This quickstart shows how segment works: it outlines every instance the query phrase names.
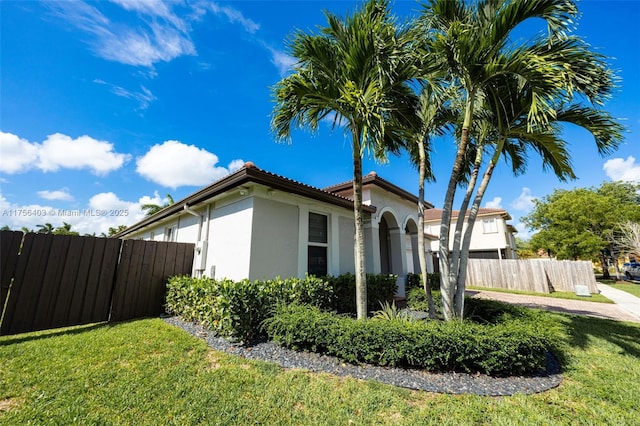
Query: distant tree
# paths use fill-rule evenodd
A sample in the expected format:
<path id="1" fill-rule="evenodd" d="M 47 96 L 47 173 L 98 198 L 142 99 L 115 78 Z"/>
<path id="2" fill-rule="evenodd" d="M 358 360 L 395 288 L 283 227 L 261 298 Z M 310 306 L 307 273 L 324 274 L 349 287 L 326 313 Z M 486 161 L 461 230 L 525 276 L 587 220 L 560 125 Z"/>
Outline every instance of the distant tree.
<path id="1" fill-rule="evenodd" d="M 25 234 L 32 233 L 36 232 L 34 230 L 27 228 L 29 227 L 23 226 L 21 229 L 21 231 Z"/>
<path id="2" fill-rule="evenodd" d="M 4 225 L 4 226 L 1 227 L 3 228 L 0 228 L 0 231 L 11 231 L 11 229 L 8 225 Z"/>
<path id="3" fill-rule="evenodd" d="M 519 259 L 529 259 L 539 257 L 536 251 L 532 249 L 530 241 L 522 239 L 523 238 L 515 237 L 516 245 L 517 255 Z"/>
<path id="4" fill-rule="evenodd" d="M 174 199 L 170 194 L 166 194 L 165 204 L 161 205 L 149 203 L 150 204 L 143 204 L 141 207 L 142 211 L 145 212 L 145 217 L 151 216 L 155 214 L 161 210 L 169 206 L 174 204 Z"/>
<path id="5" fill-rule="evenodd" d="M 629 188 L 629 183 L 609 182 L 598 188 L 578 188 L 571 190 L 557 190 L 540 200 L 535 200 L 534 210 L 522 219 L 531 229 L 538 232 L 530 240 L 532 248 L 545 250 L 560 259 L 597 259 L 602 263 L 604 276 L 608 276 L 608 264 L 610 259 L 618 251 L 610 235 L 615 235 L 621 221 L 640 221 L 640 204 L 635 203 L 634 196 L 621 196 L 620 189 Z M 631 184 L 631 188 L 639 188 Z"/>
<path id="6" fill-rule="evenodd" d="M 618 230 L 619 232 L 617 237 L 614 241 L 617 246 L 620 250 L 622 254 L 633 256 L 638 260 L 640 257 L 640 222 L 635 222 L 628 220 L 629 221 L 621 222 L 618 226 Z"/>
<path id="7" fill-rule="evenodd" d="M 36 233 L 43 234 L 51 234 L 53 233 L 55 229 L 51 223 L 45 223 L 44 225 L 40 224 L 36 225 L 38 229 Z"/>
<path id="8" fill-rule="evenodd" d="M 125 225 L 120 225 L 116 227 L 109 227 L 108 232 L 108 234 L 104 236 L 110 237 L 126 229 L 128 227 Z M 171 201 L 173 201 L 172 198 Z"/>
<path id="9" fill-rule="evenodd" d="M 63 225 L 56 228 L 52 231 L 52 234 L 57 235 L 81 235 L 77 232 L 71 230 L 72 225 L 68 223 L 64 222 L 63 221 Z"/>

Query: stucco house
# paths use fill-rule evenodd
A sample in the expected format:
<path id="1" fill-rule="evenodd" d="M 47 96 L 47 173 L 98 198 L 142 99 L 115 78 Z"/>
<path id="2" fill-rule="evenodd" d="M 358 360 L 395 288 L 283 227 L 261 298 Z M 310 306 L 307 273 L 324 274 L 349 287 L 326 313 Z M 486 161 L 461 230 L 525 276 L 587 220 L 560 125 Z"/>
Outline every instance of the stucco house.
<path id="1" fill-rule="evenodd" d="M 323 189 L 313 187 L 261 169 L 251 163 L 246 163 L 244 167 L 124 230 L 116 237 L 162 241 L 190 242 L 197 244 L 192 275 L 234 279 L 267 279 L 277 277 L 304 277 L 306 273 L 320 275 L 326 274 L 337 275 L 354 271 L 354 225 L 351 181 Z M 398 275 L 398 297 L 405 297 L 405 279 L 407 272 L 419 272 L 417 248 L 417 197 L 373 173 L 363 177 L 363 196 L 365 224 L 366 271 L 372 273 L 392 273 Z M 428 270 L 433 271 L 433 265 L 429 261 Z"/>
<path id="2" fill-rule="evenodd" d="M 469 254 L 469 258 L 492 259 L 517 259 L 517 254 L 515 235 L 517 231 L 514 226 L 507 222 L 512 219 L 506 209 L 480 208 L 478 212 L 472 233 Z M 439 237 L 441 223 L 442 209 L 430 209 L 425 212 L 425 233 L 430 242 L 429 250 L 433 253 L 435 269 L 438 269 L 436 257 L 439 249 Z M 459 211 L 453 210 L 450 232 L 450 241 L 452 245 L 453 234 Z M 465 223 L 463 231 L 467 228 Z"/>

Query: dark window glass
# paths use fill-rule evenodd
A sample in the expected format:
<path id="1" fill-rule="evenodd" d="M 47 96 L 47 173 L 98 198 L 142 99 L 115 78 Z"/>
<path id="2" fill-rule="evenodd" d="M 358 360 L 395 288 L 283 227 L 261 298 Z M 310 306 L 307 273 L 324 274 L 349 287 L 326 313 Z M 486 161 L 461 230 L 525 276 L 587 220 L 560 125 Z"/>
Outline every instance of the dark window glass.
<path id="1" fill-rule="evenodd" d="M 308 267 L 307 271 L 309 275 L 322 276 L 327 275 L 327 247 L 317 246 L 308 246 Z"/>
<path id="2" fill-rule="evenodd" d="M 313 213 L 309 213 L 309 242 L 318 243 L 327 243 L 327 216 L 320 214 Z"/>

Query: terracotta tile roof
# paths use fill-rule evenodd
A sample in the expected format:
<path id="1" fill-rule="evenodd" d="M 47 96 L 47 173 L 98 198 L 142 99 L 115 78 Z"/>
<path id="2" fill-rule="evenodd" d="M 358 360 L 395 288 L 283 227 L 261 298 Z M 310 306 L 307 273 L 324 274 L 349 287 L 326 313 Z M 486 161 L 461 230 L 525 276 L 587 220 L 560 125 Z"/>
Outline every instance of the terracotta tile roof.
<path id="1" fill-rule="evenodd" d="M 502 216 L 506 220 L 511 220 L 511 217 L 506 210 L 502 209 L 488 208 L 480 208 L 478 212 L 478 217 L 490 215 L 498 215 Z M 425 210 L 424 219 L 426 221 L 440 221 L 442 216 L 443 209 L 428 209 L 430 210 Z M 452 219 L 456 219 L 459 215 L 459 210 L 452 210 Z M 465 216 L 470 215 L 468 210 Z"/>
<path id="2" fill-rule="evenodd" d="M 417 204 L 418 200 L 418 197 L 394 184 L 378 176 L 375 171 L 363 176 L 363 187 L 370 185 L 377 186 L 400 197 Z M 336 194 L 350 194 L 352 191 L 352 181 L 347 181 L 328 187 L 323 190 Z M 433 205 L 429 202 L 425 200 L 425 205 L 427 209 L 432 209 Z"/>
<path id="3" fill-rule="evenodd" d="M 241 169 L 216 181 L 210 185 L 199 190 L 135 224 L 114 236 L 121 237 L 180 212 L 187 207 L 191 207 L 248 183 L 256 183 L 286 192 L 295 194 L 349 209 L 353 209 L 353 200 L 335 193 L 308 185 L 261 169 L 251 162 L 247 162 Z M 363 211 L 371 213 L 376 211 L 376 207 L 363 205 Z"/>

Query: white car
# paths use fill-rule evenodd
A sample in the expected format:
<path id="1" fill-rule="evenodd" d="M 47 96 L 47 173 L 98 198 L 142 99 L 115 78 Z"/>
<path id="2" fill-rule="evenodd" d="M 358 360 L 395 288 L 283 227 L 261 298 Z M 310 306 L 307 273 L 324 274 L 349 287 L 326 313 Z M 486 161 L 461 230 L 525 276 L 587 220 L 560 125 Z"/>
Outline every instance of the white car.
<path id="1" fill-rule="evenodd" d="M 640 262 L 629 262 L 624 264 L 624 272 L 627 279 L 630 280 L 634 279 L 636 280 L 640 280 Z"/>

